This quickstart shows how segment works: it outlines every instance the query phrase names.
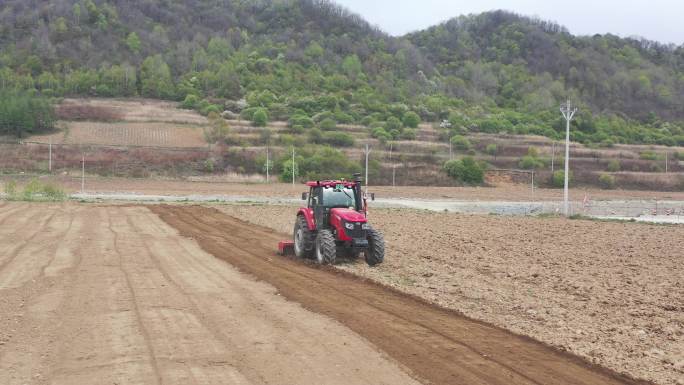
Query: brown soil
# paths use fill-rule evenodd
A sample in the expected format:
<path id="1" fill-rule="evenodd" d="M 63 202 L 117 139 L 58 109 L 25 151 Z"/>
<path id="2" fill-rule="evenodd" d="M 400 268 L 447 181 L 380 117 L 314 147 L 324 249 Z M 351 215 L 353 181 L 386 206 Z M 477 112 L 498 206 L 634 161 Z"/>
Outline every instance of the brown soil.
<path id="1" fill-rule="evenodd" d="M 273 285 L 284 297 L 298 302 L 308 309 L 332 317 L 364 337 L 407 367 L 418 377 L 429 383 L 438 384 L 624 384 L 635 382 L 604 370 L 593 367 L 572 356 L 495 327 L 475 321 L 368 281 L 356 278 L 333 269 L 318 269 L 297 260 L 274 256 L 275 243 L 284 235 L 230 217 L 214 209 L 201 207 L 155 206 L 150 209 L 183 235 L 195 239 L 204 250 Z"/>
<path id="2" fill-rule="evenodd" d="M 628 223 L 611 223 L 582 220 L 569 221 L 557 218 L 474 216 L 421 212 L 409 210 L 371 210 L 370 217 L 372 224 L 384 232 L 388 251 L 385 264 L 371 269 L 362 261 L 339 264 L 338 268 L 420 297 L 469 316 L 536 339 L 622 373 L 664 384 L 684 383 L 684 277 L 681 241 L 684 237 L 684 228 L 680 226 L 662 226 Z M 228 214 L 289 235 L 296 209 L 287 206 L 224 206 L 217 207 Z"/>
<path id="3" fill-rule="evenodd" d="M 151 122 L 155 121 L 159 122 L 180 123 L 203 124 L 207 122 L 206 118 L 193 111 L 189 110 L 177 109 L 178 103 L 149 99 L 116 99 L 98 98 L 96 99 L 64 99 L 63 104 L 69 106 L 91 106 L 108 109 L 113 111 L 125 121 Z"/>
<path id="4" fill-rule="evenodd" d="M 63 122 L 60 124 L 66 128 L 63 132 L 39 136 L 33 136 L 30 140 L 34 142 L 59 144 L 84 145 L 127 146 L 173 147 L 177 148 L 192 147 L 207 147 L 201 127 L 173 123 L 147 122 L 104 123 L 100 122 Z"/>
<path id="5" fill-rule="evenodd" d="M 418 384 L 398 364 L 346 327 L 328 317 L 305 310 L 300 305 L 286 300 L 265 282 L 259 282 L 206 253 L 192 240 L 184 238 L 144 207 L 106 207 L 93 205 L 0 203 L 0 385 L 35 384 L 73 385 L 110 384 L 324 384 Z"/>

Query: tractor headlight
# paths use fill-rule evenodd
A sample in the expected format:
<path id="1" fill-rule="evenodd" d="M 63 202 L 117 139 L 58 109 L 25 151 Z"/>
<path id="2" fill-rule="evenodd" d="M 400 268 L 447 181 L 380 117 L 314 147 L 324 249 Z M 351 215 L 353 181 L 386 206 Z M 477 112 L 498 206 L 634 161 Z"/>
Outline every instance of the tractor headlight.
<path id="1" fill-rule="evenodd" d="M 370 225 L 367 223 L 363 223 L 362 225 L 362 229 L 365 230 L 366 230 L 370 229 Z"/>
<path id="2" fill-rule="evenodd" d="M 344 224 L 345 228 L 350 229 L 348 230 L 353 230 L 354 228 L 354 223 L 346 222 Z"/>

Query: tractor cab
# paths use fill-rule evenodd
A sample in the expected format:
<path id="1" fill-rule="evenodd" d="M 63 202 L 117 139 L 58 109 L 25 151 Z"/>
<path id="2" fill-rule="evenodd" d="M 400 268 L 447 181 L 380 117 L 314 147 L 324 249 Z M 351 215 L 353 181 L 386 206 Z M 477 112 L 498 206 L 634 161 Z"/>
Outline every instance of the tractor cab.
<path id="1" fill-rule="evenodd" d="M 303 194 L 303 200 L 307 200 L 307 207 L 312 213 L 317 228 L 328 228 L 331 223 L 331 212 L 340 218 L 360 220 L 365 222 L 365 214 L 360 219 L 359 217 L 364 208 L 363 201 L 360 190 L 356 188 L 355 184 L 343 181 L 318 181 L 314 182 L 309 182 L 310 192 Z"/>

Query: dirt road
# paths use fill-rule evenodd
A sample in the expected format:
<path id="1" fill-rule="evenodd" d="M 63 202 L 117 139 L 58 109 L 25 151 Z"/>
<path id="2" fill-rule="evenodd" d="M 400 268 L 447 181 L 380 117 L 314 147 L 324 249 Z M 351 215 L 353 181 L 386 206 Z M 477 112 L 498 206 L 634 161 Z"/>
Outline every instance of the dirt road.
<path id="1" fill-rule="evenodd" d="M 273 252 L 275 243 L 283 236 L 276 232 L 237 220 L 210 208 L 181 206 L 155 206 L 149 208 L 185 236 L 195 239 L 206 251 L 238 268 L 271 284 L 285 297 L 300 303 L 307 309 L 333 318 L 362 336 L 411 370 L 413 374 L 428 384 L 630 384 L 635 382 L 589 365 L 572 356 L 562 353 L 538 343 L 489 325 L 474 321 L 364 280 L 330 269 L 319 269 L 294 260 L 275 256 Z"/>
<path id="2" fill-rule="evenodd" d="M 326 316 L 314 313 L 286 300 L 268 283 L 260 282 L 206 253 L 193 240 L 182 237 L 145 207 L 136 207 L 54 204 L 0 203 L 0 384 L 89 384 L 418 384 L 399 364 L 347 327 Z M 255 244 L 256 252 L 265 247 Z M 236 257 L 244 253 L 236 248 Z"/>

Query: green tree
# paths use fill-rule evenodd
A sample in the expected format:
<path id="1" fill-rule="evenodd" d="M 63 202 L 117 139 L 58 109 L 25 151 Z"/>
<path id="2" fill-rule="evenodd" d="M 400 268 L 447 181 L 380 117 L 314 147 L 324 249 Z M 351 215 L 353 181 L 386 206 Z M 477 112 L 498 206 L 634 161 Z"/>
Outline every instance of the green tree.
<path id="1" fill-rule="evenodd" d="M 141 74 L 142 92 L 143 96 L 165 99 L 171 99 L 174 95 L 174 87 L 169 66 L 167 64 L 163 59 L 161 55 L 156 55 L 146 58 L 144 61 L 141 68 Z"/>
<path id="2" fill-rule="evenodd" d="M 451 160 L 446 162 L 444 166 L 447 175 L 462 183 L 474 185 L 478 185 L 484 183 L 484 170 L 482 166 L 471 157 L 465 157 L 459 160 Z"/>
<path id="3" fill-rule="evenodd" d="M 326 118 L 319 123 L 319 128 L 324 131 L 334 131 L 336 128 L 336 123 L 333 119 L 329 118 Z"/>
<path id="4" fill-rule="evenodd" d="M 355 80 L 362 74 L 362 65 L 357 55 L 353 54 L 355 55 L 350 55 L 345 57 L 342 64 L 342 69 L 345 74 L 352 79 Z"/>
<path id="5" fill-rule="evenodd" d="M 80 24 L 81 12 L 81 8 L 79 4 L 77 3 L 75 4 L 74 4 L 72 8 L 72 12 L 74 16 L 74 20 L 76 25 L 78 25 Z"/>
<path id="6" fill-rule="evenodd" d="M 132 32 L 130 33 L 129 33 L 126 39 L 126 44 L 129 49 L 130 50 L 136 54 L 138 54 L 141 48 L 141 42 L 136 32 Z"/>
<path id="7" fill-rule="evenodd" d="M 563 170 L 558 170 L 553 173 L 552 178 L 552 183 L 553 187 L 559 188 L 563 188 L 564 187 L 564 183 L 565 173 Z M 568 183 L 571 185 L 573 181 L 573 174 L 570 170 Z"/>
<path id="8" fill-rule="evenodd" d="M 9 135 L 22 138 L 21 137 L 52 129 L 54 127 L 55 117 L 53 108 L 48 99 L 44 97 L 22 91 L 6 90 L 0 90 L 0 135 Z"/>
<path id="9" fill-rule="evenodd" d="M 460 135 L 455 135 L 450 140 L 453 146 L 457 149 L 462 151 L 466 151 L 472 149 L 472 145 L 470 141 L 465 137 Z"/>
<path id="10" fill-rule="evenodd" d="M 262 127 L 267 125 L 269 119 L 267 110 L 264 108 L 259 108 L 254 111 L 254 112 L 252 116 L 252 121 L 253 125 L 258 127 Z"/>
<path id="11" fill-rule="evenodd" d="M 412 111 L 407 111 L 403 116 L 402 120 L 404 127 L 415 128 L 417 128 L 420 122 L 420 118 L 419 115 Z"/>

